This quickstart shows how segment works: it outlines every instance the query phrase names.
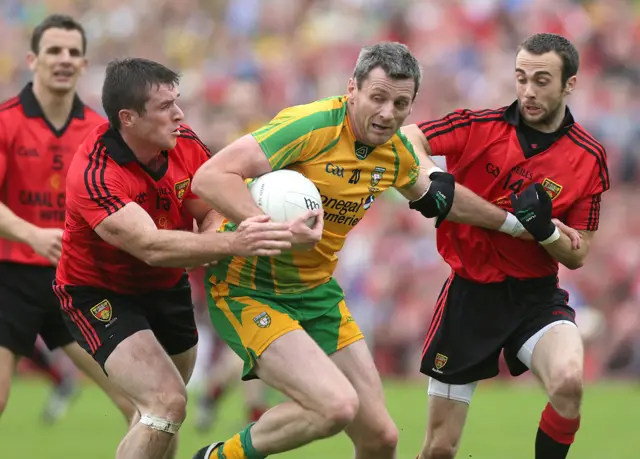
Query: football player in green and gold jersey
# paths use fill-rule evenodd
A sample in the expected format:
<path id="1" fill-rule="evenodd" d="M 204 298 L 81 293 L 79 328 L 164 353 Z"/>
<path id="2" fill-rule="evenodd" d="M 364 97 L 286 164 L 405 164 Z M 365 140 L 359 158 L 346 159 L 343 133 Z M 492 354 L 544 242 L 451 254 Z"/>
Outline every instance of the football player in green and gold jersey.
<path id="1" fill-rule="evenodd" d="M 293 244 L 311 247 L 292 250 L 277 257 L 229 258 L 208 269 L 209 312 L 216 330 L 245 362 L 243 380 L 258 377 L 292 399 L 269 410 L 260 420 L 224 442 L 214 443 L 198 451 L 193 459 L 256 459 L 295 448 L 345 430 L 354 443 L 357 459 L 390 459 L 395 457 L 398 432 L 386 409 L 381 382 L 361 332 L 346 305 L 343 291 L 332 276 L 347 233 L 359 222 L 377 197 L 390 187 L 399 190 L 422 214 L 504 231 L 506 213 L 453 182 L 453 176 L 438 170 L 425 156 L 422 169 L 410 142 L 398 131 L 411 111 L 421 80 L 420 65 L 404 44 L 383 43 L 362 49 L 346 94 L 283 110 L 267 125 L 227 146 L 207 162 L 194 176 L 193 190 L 227 218 L 219 231 L 231 231 L 246 218 L 262 214 L 250 196 L 244 181 L 284 167 L 300 172 L 315 183 L 321 193 L 323 207 L 311 229 L 300 219 L 290 226 Z"/>

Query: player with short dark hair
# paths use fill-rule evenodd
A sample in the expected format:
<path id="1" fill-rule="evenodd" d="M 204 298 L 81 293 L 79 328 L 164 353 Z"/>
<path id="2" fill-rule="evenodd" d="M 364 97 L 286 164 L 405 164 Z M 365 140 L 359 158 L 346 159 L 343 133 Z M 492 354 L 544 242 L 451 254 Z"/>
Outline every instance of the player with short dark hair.
<path id="1" fill-rule="evenodd" d="M 64 324 L 59 305 L 51 287 L 60 253 L 66 203 L 65 182 L 67 169 L 78 146 L 92 129 L 105 121 L 102 117 L 82 102 L 76 93 L 76 85 L 86 66 L 86 37 L 81 25 L 69 16 L 53 15 L 45 19 L 33 32 L 27 63 L 34 79 L 16 96 L 0 104 L 0 177 L 2 201 L 0 211 L 0 414 L 6 405 L 16 361 L 19 357 L 32 355 L 38 333 L 49 349 L 61 348 L 74 363 L 102 387 L 129 420 L 135 415 L 135 409 L 125 395 L 109 382 L 97 364 L 74 340 Z"/>
<path id="2" fill-rule="evenodd" d="M 527 38 L 518 49 L 515 61 L 516 101 L 509 106 L 494 110 L 458 110 L 439 119 L 403 128 L 412 141 L 428 154 L 446 156 L 448 169 L 460 183 L 476 191 L 487 200 L 512 211 L 534 240 L 514 239 L 505 235 L 447 221 L 437 231 L 438 250 L 453 270 L 438 299 L 424 346 L 420 371 L 429 376 L 429 422 L 421 459 L 447 459 L 455 456 L 476 382 L 498 375 L 498 357 L 503 350 L 511 374 L 517 376 L 530 369 L 541 382 L 549 398 L 538 428 L 535 447 L 536 459 L 564 459 L 579 427 L 583 377 L 583 346 L 567 293 L 558 286 L 558 263 L 575 270 L 583 265 L 599 223 L 601 196 L 610 186 L 605 149 L 574 118 L 565 101 L 575 88 L 579 60 L 577 50 L 565 37 L 543 33 Z M 579 245 L 572 243 L 563 224 L 557 218 L 580 233 Z"/>
<path id="3" fill-rule="evenodd" d="M 110 121 L 96 128 L 80 147 L 68 169 L 66 225 L 54 289 L 60 301 L 67 326 L 76 339 L 94 358 L 113 382 L 130 396 L 142 416 L 132 427 L 118 448 L 117 459 L 148 459 L 174 456 L 175 437 L 186 415 L 186 384 L 195 364 L 197 336 L 190 290 L 184 267 L 202 265 L 229 255 L 275 255 L 291 247 L 291 235 L 286 224 L 271 223 L 264 216 L 244 221 L 235 233 L 221 234 L 217 232 L 217 214 L 191 191 L 192 175 L 210 156 L 207 148 L 183 121 L 183 113 L 177 104 L 179 75 L 161 64 L 144 59 L 134 58 L 109 62 L 102 92 L 103 105 Z M 193 232 L 194 218 L 200 232 Z"/>

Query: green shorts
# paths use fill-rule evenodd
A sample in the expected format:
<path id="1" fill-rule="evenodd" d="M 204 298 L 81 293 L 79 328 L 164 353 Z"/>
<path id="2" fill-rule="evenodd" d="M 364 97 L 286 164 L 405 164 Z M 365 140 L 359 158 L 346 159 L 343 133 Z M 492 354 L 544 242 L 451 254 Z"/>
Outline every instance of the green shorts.
<path id="1" fill-rule="evenodd" d="M 256 379 L 253 369 L 258 358 L 272 342 L 290 331 L 300 329 L 305 330 L 318 345 L 329 355 L 363 338 L 363 335 L 347 307 L 342 290 L 334 279 L 307 291 L 296 294 L 265 294 L 257 290 L 242 288 L 223 282 L 212 282 L 216 277 L 207 275 L 205 279 L 210 316 L 216 330 L 220 336 L 244 361 L 243 380 Z"/>

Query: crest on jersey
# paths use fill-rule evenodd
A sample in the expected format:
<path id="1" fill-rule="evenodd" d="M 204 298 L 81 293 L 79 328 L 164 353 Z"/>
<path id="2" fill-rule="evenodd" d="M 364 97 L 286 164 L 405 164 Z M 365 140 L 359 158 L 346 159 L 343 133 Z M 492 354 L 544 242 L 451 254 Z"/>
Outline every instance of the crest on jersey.
<path id="1" fill-rule="evenodd" d="M 542 187 L 547 191 L 547 193 L 551 198 L 553 200 L 558 197 L 564 187 L 548 178 L 545 178 L 542 183 Z"/>
<path id="2" fill-rule="evenodd" d="M 375 188 L 382 179 L 383 175 L 386 170 L 385 168 L 381 167 L 375 167 L 371 173 L 371 188 Z"/>
<path id="3" fill-rule="evenodd" d="M 263 328 L 267 328 L 270 326 L 271 322 L 271 318 L 267 312 L 263 312 L 254 317 L 253 320 L 254 322 L 258 327 Z"/>
<path id="4" fill-rule="evenodd" d="M 190 183 L 190 178 L 186 178 L 174 184 L 174 189 L 176 196 L 178 200 L 182 201 Z"/>
<path id="5" fill-rule="evenodd" d="M 448 357 L 442 354 L 438 353 L 437 352 L 435 359 L 435 366 L 437 370 L 439 370 L 443 368 L 446 364 L 448 360 Z"/>
<path id="6" fill-rule="evenodd" d="M 112 307 L 109 301 L 105 299 L 91 308 L 90 311 L 93 316 L 98 320 L 104 322 L 109 322 L 112 317 Z"/>

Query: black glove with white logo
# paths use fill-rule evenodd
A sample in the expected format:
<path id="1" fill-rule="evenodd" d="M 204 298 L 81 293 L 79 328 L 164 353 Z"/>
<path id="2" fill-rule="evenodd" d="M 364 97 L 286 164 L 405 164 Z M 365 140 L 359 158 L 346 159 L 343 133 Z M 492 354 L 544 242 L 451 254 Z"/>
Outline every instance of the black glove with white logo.
<path id="1" fill-rule="evenodd" d="M 452 174 L 440 171 L 436 171 L 429 175 L 431 182 L 427 190 L 419 199 L 409 202 L 409 207 L 414 210 L 418 211 L 427 218 L 432 218 L 437 217 L 435 227 L 438 228 L 443 220 L 444 220 L 452 208 L 455 190 L 455 180 Z"/>
<path id="2" fill-rule="evenodd" d="M 546 241 L 554 235 L 556 227 L 551 220 L 552 216 L 552 200 L 540 183 L 534 183 L 529 186 L 519 195 L 511 194 L 510 198 L 516 218 L 521 222 L 524 227 L 538 242 L 542 242 Z"/>

